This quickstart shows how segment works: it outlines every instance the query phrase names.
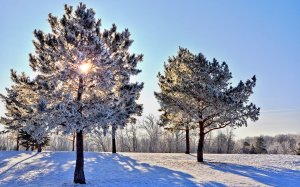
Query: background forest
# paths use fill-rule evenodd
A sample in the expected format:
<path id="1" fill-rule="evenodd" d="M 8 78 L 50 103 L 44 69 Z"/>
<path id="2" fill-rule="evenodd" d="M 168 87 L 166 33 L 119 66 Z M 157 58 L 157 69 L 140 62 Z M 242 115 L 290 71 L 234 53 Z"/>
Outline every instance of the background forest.
<path id="1" fill-rule="evenodd" d="M 129 124 L 123 129 L 117 129 L 116 136 L 117 152 L 126 152 L 175 153 L 184 153 L 186 149 L 185 138 L 185 130 L 171 131 L 159 126 L 158 119 L 151 115 L 149 115 L 135 124 Z M 238 139 L 235 135 L 233 128 L 228 127 L 208 134 L 205 141 L 204 152 L 208 153 L 223 154 L 221 153 L 234 154 L 300 154 L 300 135 L 294 134 L 281 134 L 274 136 L 265 136 L 249 137 Z M 111 129 L 105 136 L 100 130 L 98 134 L 86 134 L 85 143 L 84 147 L 85 151 L 98 152 L 110 152 L 112 148 L 112 143 Z M 49 140 L 45 146 L 45 150 L 54 151 L 72 151 L 73 147 L 73 136 L 65 136 L 58 133 L 49 135 Z M 0 150 L 16 150 L 17 145 L 16 138 L 17 137 L 16 133 L 2 133 L 0 135 Z M 197 149 L 198 137 L 197 130 L 190 130 L 190 150 L 193 154 Z M 26 146 L 28 146 L 28 151 L 32 149 L 32 142 L 24 135 L 20 140 L 20 145 L 19 150 L 26 150 Z"/>

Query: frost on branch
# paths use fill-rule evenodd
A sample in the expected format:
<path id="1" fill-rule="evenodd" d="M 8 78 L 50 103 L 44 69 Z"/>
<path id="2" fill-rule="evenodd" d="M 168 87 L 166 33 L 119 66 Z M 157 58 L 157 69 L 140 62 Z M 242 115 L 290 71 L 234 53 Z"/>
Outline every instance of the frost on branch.
<path id="1" fill-rule="evenodd" d="M 20 124 L 25 131 L 31 134 L 38 140 L 50 132 L 59 130 L 65 133 L 69 133 L 82 130 L 86 133 L 90 132 L 95 129 L 107 128 L 108 125 L 118 124 L 119 126 L 123 126 L 135 116 L 141 115 L 142 110 L 142 106 L 136 103 L 143 85 L 142 83 L 134 83 L 130 82 L 130 76 L 139 74 L 140 70 L 136 68 L 137 64 L 142 61 L 142 55 L 131 54 L 128 50 L 133 41 L 130 37 L 128 29 L 120 33 L 116 31 L 116 27 L 114 24 L 110 30 L 101 30 L 101 20 L 95 18 L 95 13 L 93 9 L 89 9 L 82 3 L 75 9 L 71 6 L 66 5 L 64 14 L 61 18 L 48 14 L 48 21 L 51 27 L 51 33 L 45 33 L 40 30 L 35 30 L 33 43 L 35 48 L 35 52 L 29 55 L 30 67 L 36 72 L 37 76 L 32 80 L 23 75 L 18 76 L 14 71 L 12 79 L 16 84 L 10 89 L 8 89 L 8 96 L 1 96 L 6 102 L 7 107 L 14 109 L 19 115 L 8 114 L 3 120 L 11 124 Z M 81 68 L 85 64 L 89 64 L 84 73 Z M 12 108 L 18 104 L 18 109 Z M 11 102 L 10 98 L 17 98 Z"/>
<path id="2" fill-rule="evenodd" d="M 198 150 L 203 151 L 203 143 L 205 134 L 217 129 L 223 128 L 227 126 L 238 127 L 247 125 L 247 119 L 254 121 L 258 120 L 259 113 L 260 109 L 256 107 L 253 103 L 249 103 L 249 98 L 253 92 L 256 82 L 255 76 L 245 82 L 240 81 L 238 85 L 233 87 L 230 81 L 232 77 L 227 64 L 224 62 L 220 63 L 215 59 L 208 61 L 201 53 L 194 55 L 186 49 L 180 48 L 177 56 L 171 57 L 165 65 L 165 69 L 164 74 L 158 73 L 160 92 L 156 92 L 155 95 L 159 102 L 163 113 L 161 117 L 162 120 L 166 119 L 174 123 L 178 114 L 182 114 L 193 122 L 197 123 L 200 131 L 200 137 Z M 198 161 L 204 160 L 199 158 Z"/>

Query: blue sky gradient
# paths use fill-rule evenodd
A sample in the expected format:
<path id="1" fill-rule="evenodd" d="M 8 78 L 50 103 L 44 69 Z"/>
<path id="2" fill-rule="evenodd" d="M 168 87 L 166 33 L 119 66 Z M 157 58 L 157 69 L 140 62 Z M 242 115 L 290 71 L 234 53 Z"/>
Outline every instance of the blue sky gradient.
<path id="1" fill-rule="evenodd" d="M 102 19 L 103 28 L 109 28 L 114 22 L 120 31 L 127 27 L 130 31 L 134 42 L 131 49 L 132 52 L 144 54 L 144 62 L 139 65 L 143 72 L 136 79 L 146 84 L 141 96 L 141 101 L 144 105 L 144 115 L 151 113 L 158 115 L 157 110 L 159 106 L 154 97 L 153 92 L 158 90 L 157 80 L 156 76 L 159 71 L 163 71 L 163 64 L 169 56 L 176 55 L 179 46 L 185 47 L 196 53 L 201 52 L 209 59 L 215 58 L 221 61 L 226 61 L 233 74 L 233 83 L 248 79 L 255 74 L 257 78 L 257 85 L 251 101 L 262 108 L 261 116 L 258 122 L 252 123 L 246 128 L 240 128 L 235 131 L 238 137 L 252 136 L 263 134 L 273 135 L 280 133 L 300 133 L 300 22 L 300 1 L 278 1 L 274 0 L 258 1 L 181 1 L 177 0 L 171 1 L 98 1 L 87 0 L 83 3 L 97 11 L 95 16 Z M 0 21 L 1 28 L 0 33 L 0 93 L 4 92 L 6 87 L 10 87 L 10 68 L 32 74 L 28 64 L 28 53 L 35 51 L 32 42 L 34 29 L 40 29 L 46 32 L 50 31 L 47 21 L 47 16 L 50 12 L 54 15 L 62 15 L 64 3 L 77 6 L 79 1 L 57 1 L 12 0 L 1 2 Z M 0 104 L 0 115 L 4 114 L 4 105 Z"/>

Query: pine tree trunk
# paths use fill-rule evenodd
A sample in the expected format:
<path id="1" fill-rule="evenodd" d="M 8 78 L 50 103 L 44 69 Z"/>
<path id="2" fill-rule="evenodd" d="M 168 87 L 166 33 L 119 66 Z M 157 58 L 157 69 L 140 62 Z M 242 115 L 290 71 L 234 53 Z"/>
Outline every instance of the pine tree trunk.
<path id="1" fill-rule="evenodd" d="M 190 147 L 189 134 L 189 129 L 187 126 L 185 132 L 186 130 L 186 149 L 185 154 L 190 154 Z"/>
<path id="2" fill-rule="evenodd" d="M 38 144 L 38 152 L 42 152 L 42 148 L 41 144 Z"/>
<path id="3" fill-rule="evenodd" d="M 81 130 L 76 132 L 76 163 L 74 175 L 74 183 L 86 184 L 85 180 L 84 169 L 84 156 L 83 137 L 83 131 Z M 80 101 L 82 96 L 83 90 L 83 79 L 80 75 L 79 80 L 79 85 L 78 89 L 77 100 Z M 82 108 L 81 107 L 79 110 L 80 114 L 82 110 Z"/>
<path id="4" fill-rule="evenodd" d="M 176 142 L 175 148 L 175 152 L 178 153 L 179 152 L 179 148 L 178 146 L 179 142 L 178 144 L 179 140 L 179 139 L 178 135 L 179 137 L 178 132 L 176 132 L 175 137 L 175 144 Z"/>
<path id="5" fill-rule="evenodd" d="M 228 138 L 227 143 L 227 149 L 226 153 L 229 154 L 230 150 L 230 142 L 231 142 L 230 138 Z"/>
<path id="6" fill-rule="evenodd" d="M 19 133 L 18 131 L 16 142 L 17 143 L 16 146 L 16 151 L 19 151 L 19 140 L 20 138 Z"/>
<path id="7" fill-rule="evenodd" d="M 112 153 L 116 153 L 116 142 L 115 137 L 116 129 L 114 128 L 112 128 Z"/>
<path id="8" fill-rule="evenodd" d="M 33 142 L 31 145 L 31 151 L 34 151 L 34 146 L 35 146 Z"/>
<path id="9" fill-rule="evenodd" d="M 204 125 L 202 121 L 200 121 L 199 124 L 200 131 L 199 136 L 199 140 L 197 152 L 197 161 L 199 162 L 203 162 L 203 155 L 204 139 L 205 134 L 204 131 Z"/>
<path id="10" fill-rule="evenodd" d="M 136 152 L 136 138 L 134 137 L 132 138 L 133 144 L 133 152 Z"/>
<path id="11" fill-rule="evenodd" d="M 72 141 L 72 151 L 76 150 L 75 149 L 75 137 L 76 135 L 74 131 Z"/>
<path id="12" fill-rule="evenodd" d="M 76 133 L 76 165 L 74 175 L 74 183 L 86 184 L 85 183 L 84 166 L 84 158 L 83 141 L 83 134 L 82 130 Z"/>

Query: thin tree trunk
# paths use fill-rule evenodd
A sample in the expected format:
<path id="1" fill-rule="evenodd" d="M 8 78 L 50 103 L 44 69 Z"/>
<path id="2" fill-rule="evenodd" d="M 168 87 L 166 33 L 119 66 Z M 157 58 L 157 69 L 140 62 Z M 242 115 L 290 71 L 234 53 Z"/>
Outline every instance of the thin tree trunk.
<path id="1" fill-rule="evenodd" d="M 221 146 L 221 139 L 220 141 L 221 137 L 219 137 L 223 135 L 221 133 L 221 135 L 217 137 L 217 152 L 218 154 L 222 153 Z"/>
<path id="2" fill-rule="evenodd" d="M 133 143 L 133 152 L 136 152 L 136 138 L 134 134 L 132 139 Z"/>
<path id="3" fill-rule="evenodd" d="M 76 134 L 77 133 L 73 132 L 72 139 L 72 151 L 76 150 L 75 149 L 75 140 Z"/>
<path id="4" fill-rule="evenodd" d="M 112 128 L 112 153 L 116 153 L 116 141 L 115 137 L 116 129 L 114 128 Z"/>
<path id="5" fill-rule="evenodd" d="M 16 142 L 17 143 L 16 147 L 16 151 L 19 151 L 19 140 L 20 138 L 19 133 L 18 131 Z"/>
<path id="6" fill-rule="evenodd" d="M 83 134 L 82 130 L 76 133 L 76 165 L 74 175 L 74 183 L 86 184 L 85 183 L 84 166 L 84 159 L 83 142 Z"/>
<path id="7" fill-rule="evenodd" d="M 190 154 L 190 147 L 189 134 L 189 129 L 187 126 L 185 132 L 186 130 L 186 149 L 185 154 Z"/>
<path id="8" fill-rule="evenodd" d="M 41 144 L 38 144 L 37 149 L 38 147 L 38 152 L 42 152 L 42 148 Z"/>
<path id="9" fill-rule="evenodd" d="M 76 132 L 76 163 L 74 175 L 74 183 L 76 183 L 85 184 L 84 165 L 84 156 L 83 137 L 83 132 L 84 131 L 80 130 Z M 77 100 L 80 101 L 82 96 L 83 88 L 83 79 L 80 75 L 79 80 L 79 85 L 78 89 Z M 82 108 L 80 108 L 79 110 L 80 114 L 82 112 Z"/>
<path id="10" fill-rule="evenodd" d="M 124 140 L 123 131 L 124 130 L 120 129 L 120 139 L 121 137 L 120 150 L 122 152 L 124 152 L 124 146 L 125 148 L 124 144 Z"/>
<path id="11" fill-rule="evenodd" d="M 34 145 L 35 146 L 33 142 L 31 145 L 31 151 L 35 150 L 34 149 Z"/>
<path id="12" fill-rule="evenodd" d="M 179 139 L 178 135 L 179 137 L 178 132 L 178 130 L 175 135 L 175 152 L 178 153 L 179 151 L 178 145 Z"/>
<path id="13" fill-rule="evenodd" d="M 199 162 L 203 162 L 203 155 L 204 139 L 205 134 L 204 131 L 204 125 L 202 121 L 200 121 L 199 124 L 200 131 L 199 136 L 199 140 L 197 152 L 197 161 Z"/>
<path id="14" fill-rule="evenodd" d="M 230 145 L 231 141 L 230 137 L 226 137 L 228 138 L 227 141 L 227 148 L 226 153 L 229 154 L 230 150 Z"/>
<path id="15" fill-rule="evenodd" d="M 137 141 L 136 134 L 136 130 L 133 126 L 132 129 L 132 140 L 133 152 L 136 152 L 137 150 Z"/>
<path id="16" fill-rule="evenodd" d="M 230 152 L 231 147 L 232 135 L 232 130 L 231 128 L 227 136 L 227 153 L 228 155 L 231 151 Z"/>

